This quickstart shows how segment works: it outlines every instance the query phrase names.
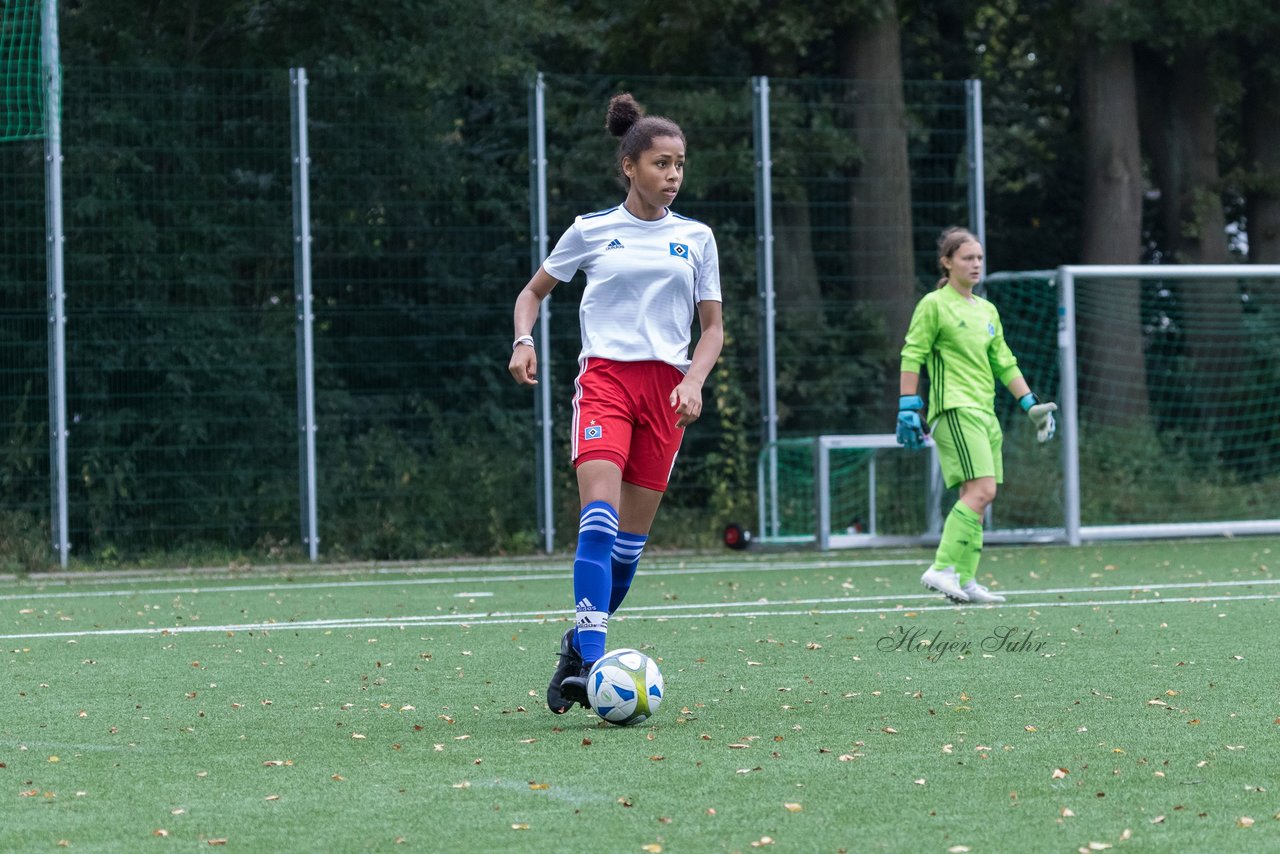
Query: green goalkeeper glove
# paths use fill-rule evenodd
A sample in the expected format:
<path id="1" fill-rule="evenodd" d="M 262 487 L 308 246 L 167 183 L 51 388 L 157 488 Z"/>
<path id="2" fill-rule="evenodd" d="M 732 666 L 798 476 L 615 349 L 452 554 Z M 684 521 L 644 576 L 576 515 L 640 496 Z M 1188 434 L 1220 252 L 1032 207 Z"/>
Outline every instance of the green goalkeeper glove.
<path id="1" fill-rule="evenodd" d="M 1043 443 L 1054 437 L 1056 430 L 1056 424 L 1052 413 L 1057 410 L 1057 404 L 1052 402 L 1041 403 L 1035 394 L 1029 392 L 1019 399 L 1020 406 L 1028 415 L 1037 431 L 1037 438 L 1039 442 Z"/>

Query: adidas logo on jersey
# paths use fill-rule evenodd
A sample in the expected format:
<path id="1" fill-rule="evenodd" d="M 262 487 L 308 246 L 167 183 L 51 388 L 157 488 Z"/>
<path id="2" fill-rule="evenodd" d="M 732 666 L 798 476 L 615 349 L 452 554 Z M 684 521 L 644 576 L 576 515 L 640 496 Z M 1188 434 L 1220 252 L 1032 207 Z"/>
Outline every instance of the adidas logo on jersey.
<path id="1" fill-rule="evenodd" d="M 615 238 L 606 246 L 606 250 L 620 249 L 624 247 L 620 240 Z"/>

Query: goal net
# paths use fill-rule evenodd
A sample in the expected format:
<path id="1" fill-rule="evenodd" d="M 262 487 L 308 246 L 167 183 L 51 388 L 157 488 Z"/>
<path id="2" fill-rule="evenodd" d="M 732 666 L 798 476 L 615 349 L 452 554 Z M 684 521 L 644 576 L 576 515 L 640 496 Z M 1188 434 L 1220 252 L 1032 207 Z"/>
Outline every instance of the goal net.
<path id="1" fill-rule="evenodd" d="M 0 6 L 0 142 L 43 137 L 44 131 L 44 91 L 41 66 L 41 30 L 42 0 L 5 0 Z"/>
<path id="2" fill-rule="evenodd" d="M 1034 391 L 1059 405 L 1057 439 L 1042 446 L 1011 395 L 997 391 L 997 413 L 1004 430 L 1004 480 L 987 522 L 987 542 L 1068 541 L 1280 532 L 1280 360 L 1273 354 L 1280 335 L 1280 265 L 1189 266 L 1065 266 L 1056 270 L 993 274 L 984 281 L 985 294 L 1000 311 L 1007 339 Z M 760 461 L 760 538 L 813 539 L 828 547 L 936 541 L 941 514 L 957 497 L 939 484 L 936 461 L 897 450 L 847 447 L 834 437 L 812 437 L 765 449 Z M 831 449 L 825 470 L 817 464 L 824 438 Z M 868 476 L 872 459 L 882 461 L 874 476 Z M 878 496 L 873 516 L 867 495 Z"/>

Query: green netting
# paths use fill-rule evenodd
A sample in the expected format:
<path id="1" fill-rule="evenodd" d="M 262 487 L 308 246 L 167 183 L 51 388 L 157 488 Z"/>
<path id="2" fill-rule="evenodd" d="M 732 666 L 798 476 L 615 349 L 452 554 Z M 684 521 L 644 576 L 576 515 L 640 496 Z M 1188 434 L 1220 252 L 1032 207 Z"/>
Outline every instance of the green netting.
<path id="1" fill-rule="evenodd" d="M 1280 331 L 1280 279 L 1187 279 L 1172 271 L 1167 279 L 1140 281 L 1076 277 L 1079 376 L 1082 525 L 1155 522 L 1168 523 L 1276 518 L 1275 496 L 1280 495 L 1280 365 L 1273 350 Z"/>
<path id="2" fill-rule="evenodd" d="M 1087 526 L 1250 520 L 1275 518 L 1274 496 L 1280 493 L 1280 365 L 1272 353 L 1280 327 L 1280 280 L 1245 277 L 1226 279 L 1195 278 L 1170 267 L 1164 279 L 1117 279 L 1076 272 L 1075 289 L 1081 524 Z M 1059 392 L 1057 337 L 1057 285 L 1051 273 L 1013 273 L 989 278 L 988 294 L 1000 308 L 1007 335 L 1034 389 L 1043 397 L 1057 399 Z M 1061 514 L 1061 451 L 1038 447 L 1009 396 L 1004 395 L 1002 413 L 1006 426 L 1006 483 L 996 504 L 996 521 L 1013 525 L 1050 523 Z"/>
<path id="3" fill-rule="evenodd" d="M 1060 439 L 1041 445 L 1016 401 L 1004 388 L 996 389 L 996 410 L 1004 435 L 1004 479 L 991 511 L 990 526 L 994 529 L 1063 528 L 1065 515 L 1063 497 L 1063 447 Z M 1058 341 L 1057 337 L 1058 291 L 1053 272 L 1038 271 L 989 277 L 984 284 L 985 294 L 1000 312 L 1006 338 L 1031 389 L 1044 400 L 1060 400 Z M 948 507 L 955 501 L 954 491 L 941 502 Z"/>
<path id="4" fill-rule="evenodd" d="M 207 543 L 274 553 L 297 546 L 298 500 L 295 329 L 288 76 L 282 71 L 68 67 L 64 103 L 69 528 L 75 554 L 103 558 Z M 534 397 L 507 376 L 512 303 L 530 270 L 528 81 L 512 78 L 507 89 L 436 91 L 391 76 L 318 69 L 308 87 L 319 515 L 322 551 L 330 556 L 395 557 L 530 550 L 540 542 L 536 514 Z M 679 119 L 689 137 L 690 167 L 678 210 L 714 225 L 721 254 L 728 342 L 704 394 L 705 416 L 687 438 L 654 536 L 668 544 L 710 543 L 725 521 L 752 514 L 760 427 L 760 353 L 752 89 L 747 79 L 547 77 L 549 233 L 553 242 L 576 214 L 617 203 L 624 195 L 610 175 L 616 146 L 601 127 L 608 97 L 626 88 L 648 107 Z M 789 171 L 774 203 L 789 205 L 789 238 L 804 222 L 793 185 L 808 187 L 808 233 L 786 253 L 788 269 L 813 272 L 802 284 L 789 272 L 779 288 L 779 312 L 799 321 L 812 314 L 798 287 L 818 295 L 822 326 L 781 328 L 791 347 L 780 355 L 783 431 L 818 427 L 853 433 L 892 421 L 892 397 L 871 387 L 888 356 L 882 336 L 866 335 L 879 311 L 850 299 L 860 274 L 843 272 L 840 258 L 858 244 L 854 207 L 868 178 L 865 145 L 841 142 L 853 128 L 845 82 L 779 82 L 773 131 Z M 42 144 L 29 139 L 0 147 L 0 396 L 13 418 L 4 428 L 4 504 L 23 513 L 10 527 L 48 530 L 49 486 Z M 964 208 L 963 105 L 958 84 L 907 84 L 912 195 L 918 233 L 934 233 Z M 578 340 L 576 305 L 580 287 L 566 286 L 550 304 L 554 343 L 546 370 L 554 385 L 554 499 L 561 544 L 572 540 L 577 499 L 565 441 Z"/>
<path id="5" fill-rule="evenodd" d="M 41 69 L 41 0 L 3 0 L 0 4 L 0 142 L 41 137 L 44 132 L 44 98 Z"/>
<path id="6" fill-rule="evenodd" d="M 901 88 L 863 81 L 773 80 L 771 86 L 778 407 L 780 436 L 883 432 L 892 421 L 896 399 L 898 354 L 916 293 L 936 278 L 936 237 L 946 226 L 967 223 L 966 101 L 962 82 L 905 81 Z M 901 99 L 902 118 L 881 107 Z"/>
<path id="7" fill-rule="evenodd" d="M 881 536 L 920 536 L 928 527 L 929 456 L 923 453 L 913 454 L 897 449 L 868 449 L 834 448 L 829 453 L 829 481 L 831 534 L 875 534 Z M 759 481 L 764 497 L 764 517 L 757 535 L 762 541 L 808 540 L 816 533 L 815 442 L 813 438 L 784 439 L 761 451 L 758 463 Z"/>
<path id="8" fill-rule="evenodd" d="M 1280 280 L 1248 276 L 1243 268 L 1239 278 L 1201 278 L 1170 268 L 1163 279 L 1116 279 L 1078 269 L 1075 275 L 1076 365 L 1081 526 L 1088 527 L 1248 521 L 1276 518 L 1274 496 L 1280 493 L 1280 364 L 1272 354 L 1280 328 Z M 989 522 L 994 531 L 1062 529 L 1065 524 L 1064 438 L 1041 446 L 1012 396 L 999 389 L 995 407 L 1004 432 L 1004 479 Z M 999 307 L 1007 338 L 1032 389 L 1045 400 L 1062 400 L 1059 339 L 1059 283 L 1056 270 L 992 274 L 984 284 L 986 296 Z M 767 483 L 763 498 L 769 520 L 776 511 L 778 536 L 808 535 L 814 530 L 813 440 L 778 443 L 777 487 Z M 832 533 L 859 527 L 865 507 L 865 453 L 832 452 Z M 925 533 L 915 498 L 894 502 L 893 494 L 910 491 L 912 473 L 880 476 L 881 528 L 901 521 L 907 534 Z M 942 510 L 956 499 L 953 491 L 938 496 Z M 761 456 L 761 472 L 767 474 L 767 452 Z"/>

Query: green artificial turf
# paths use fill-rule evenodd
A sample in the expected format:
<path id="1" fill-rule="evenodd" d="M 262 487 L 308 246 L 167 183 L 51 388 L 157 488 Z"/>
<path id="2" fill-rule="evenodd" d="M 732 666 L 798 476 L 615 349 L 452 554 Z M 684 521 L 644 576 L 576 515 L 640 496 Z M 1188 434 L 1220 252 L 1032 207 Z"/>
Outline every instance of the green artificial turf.
<path id="1" fill-rule="evenodd" d="M 629 599 L 610 627 L 610 647 L 639 646 L 659 661 L 667 684 L 663 706 L 646 726 L 610 728 L 584 710 L 553 717 L 542 703 L 571 596 L 567 561 L 277 575 L 38 578 L 0 584 L 0 805 L 0 850 L 247 850 L 567 851 L 846 851 L 1173 850 L 1280 848 L 1280 695 L 1272 656 L 1280 540 L 1248 539 L 989 550 L 980 574 L 1011 600 L 998 608 L 953 608 L 918 587 L 926 551 L 713 555 L 694 558 L 646 558 Z"/>

